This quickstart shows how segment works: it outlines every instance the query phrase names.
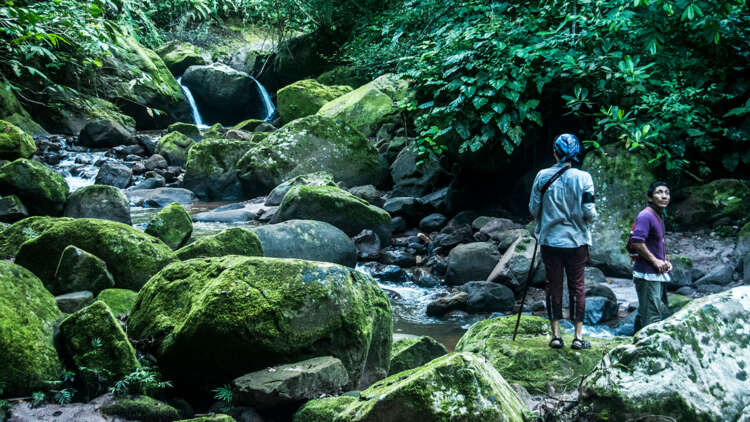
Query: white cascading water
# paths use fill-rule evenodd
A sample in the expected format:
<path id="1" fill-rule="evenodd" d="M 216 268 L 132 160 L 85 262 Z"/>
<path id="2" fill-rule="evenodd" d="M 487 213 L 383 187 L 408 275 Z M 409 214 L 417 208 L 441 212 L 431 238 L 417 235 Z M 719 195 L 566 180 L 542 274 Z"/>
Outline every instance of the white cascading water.
<path id="1" fill-rule="evenodd" d="M 261 95 L 265 108 L 266 116 L 263 120 L 267 122 L 271 121 L 276 111 L 275 107 L 266 89 L 257 79 L 245 72 L 238 72 L 241 74 L 249 78 L 255 82 Z"/>
<path id="2" fill-rule="evenodd" d="M 204 123 L 201 116 L 196 103 L 192 94 L 188 87 L 184 86 L 181 82 L 181 76 L 176 80 L 186 98 L 191 108 L 191 112 L 194 120 L 194 124 L 199 128 L 204 129 L 210 127 Z"/>

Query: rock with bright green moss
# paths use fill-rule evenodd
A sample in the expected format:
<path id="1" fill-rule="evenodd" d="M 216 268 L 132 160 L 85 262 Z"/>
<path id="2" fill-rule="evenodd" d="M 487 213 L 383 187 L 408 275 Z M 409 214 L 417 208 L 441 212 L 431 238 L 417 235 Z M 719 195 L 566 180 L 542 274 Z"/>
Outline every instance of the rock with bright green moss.
<path id="1" fill-rule="evenodd" d="M 50 87 L 44 90 L 49 102 L 45 113 L 37 116 L 43 126 L 54 133 L 72 134 L 77 136 L 80 132 L 89 122 L 97 120 L 114 121 L 127 128 L 133 128 L 137 125 L 133 118 L 122 113 L 119 108 L 111 102 L 104 99 L 91 96 L 76 91 L 69 87 L 57 85 L 54 88 Z"/>
<path id="2" fill-rule="evenodd" d="M 156 153 L 162 155 L 170 165 L 184 167 L 187 161 L 188 153 L 191 148 L 195 145 L 195 141 L 189 137 L 179 132 L 171 132 L 160 139 L 156 149 Z"/>
<path id="3" fill-rule="evenodd" d="M 181 122 L 177 122 L 168 126 L 167 131 L 168 133 L 177 132 L 190 138 L 196 141 L 201 140 L 201 136 L 200 129 L 194 124 Z"/>
<path id="4" fill-rule="evenodd" d="M 750 205 L 750 187 L 741 180 L 733 179 L 719 179 L 703 185 L 689 187 L 682 190 L 684 200 L 674 203 L 670 208 L 670 212 L 676 223 L 682 226 L 693 228 L 699 226 L 710 227 L 715 222 L 721 219 L 729 219 L 730 222 L 734 223 L 747 216 Z"/>
<path id="5" fill-rule="evenodd" d="M 320 108 L 326 103 L 352 91 L 351 87 L 342 85 L 334 86 L 328 86 L 320 83 L 313 79 L 306 79 L 295 82 L 280 89 L 277 94 L 278 112 L 283 122 L 289 122 L 296 119 L 317 113 Z"/>
<path id="6" fill-rule="evenodd" d="M 313 186 L 337 186 L 331 174 L 327 172 L 316 172 L 307 174 L 296 176 L 280 184 L 271 191 L 266 198 L 265 205 L 272 206 L 280 205 L 285 195 L 292 187 L 300 185 Z"/>
<path id="7" fill-rule="evenodd" d="M 128 420 L 132 420 L 144 422 L 167 422 L 177 420 L 180 416 L 178 410 L 167 404 L 147 396 L 139 396 L 132 398 L 124 398 L 116 399 L 113 403 L 107 404 L 101 407 L 101 413 L 105 415 L 119 417 Z"/>
<path id="8" fill-rule="evenodd" d="M 32 214 L 45 215 L 61 215 L 70 189 L 63 177 L 48 167 L 41 163 L 23 158 L 19 158 L 0 167 L 0 195 L 16 195 L 25 205 Z"/>
<path id="9" fill-rule="evenodd" d="M 36 122 L 29 117 L 21 114 L 14 113 L 8 116 L 6 116 L 2 119 L 16 126 L 23 131 L 28 134 L 32 136 L 49 135 L 49 132 Z"/>
<path id="10" fill-rule="evenodd" d="M 250 132 L 254 132 L 256 127 L 266 122 L 259 119 L 247 119 L 235 125 L 232 129 L 235 130 L 241 130 Z"/>
<path id="11" fill-rule="evenodd" d="M 565 347 L 561 349 L 552 349 L 548 346 L 549 340 L 549 321 L 543 318 L 532 316 L 522 316 L 518 336 L 514 342 L 512 337 L 516 316 L 506 316 L 484 320 L 473 325 L 460 339 L 455 351 L 476 353 L 485 357 L 509 383 L 517 383 L 533 393 L 543 393 L 547 391 L 546 385 L 549 381 L 556 391 L 561 392 L 576 390 L 580 380 L 594 369 L 601 359 L 610 349 L 624 342 L 626 338 L 602 339 L 588 338 L 592 345 L 592 349 L 577 351 L 569 348 L 574 336 L 563 333 Z"/>
<path id="12" fill-rule="evenodd" d="M 351 380 L 349 388 L 368 384 L 386 375 L 389 363 L 392 332 L 392 317 L 389 300 L 371 277 L 349 268 L 333 264 L 301 260 L 237 256 L 227 256 L 219 258 L 194 259 L 170 265 L 155 276 L 140 290 L 138 300 L 129 319 L 128 333 L 133 339 L 155 338 L 159 347 L 155 352 L 161 369 L 179 385 L 205 389 L 221 384 L 244 374 L 278 364 L 300 361 L 315 356 L 331 355 L 342 361 Z"/>
<path id="13" fill-rule="evenodd" d="M 132 221 L 131 216 L 128 198 L 123 194 L 121 190 L 113 186 L 95 184 L 81 188 L 72 193 L 66 202 L 63 215 L 67 217 L 78 218 L 95 218 L 115 221 L 130 225 Z"/>
<path id="14" fill-rule="evenodd" d="M 26 133 L 33 136 L 39 135 L 48 134 L 46 130 L 33 120 L 29 114 L 19 102 L 10 86 L 4 79 L 0 79 L 0 119 L 4 120 L 16 126 Z"/>
<path id="15" fill-rule="evenodd" d="M 216 123 L 209 127 L 203 134 L 205 139 L 216 138 L 223 138 L 226 130 L 221 123 Z"/>
<path id="16" fill-rule="evenodd" d="M 129 315 L 137 299 L 137 292 L 132 290 L 124 289 L 111 288 L 103 290 L 97 295 L 96 300 L 106 303 L 115 317 L 125 316 Z"/>
<path id="17" fill-rule="evenodd" d="M 206 61 L 197 47 L 192 44 L 175 40 L 161 46 L 154 51 L 161 57 L 168 69 L 176 76 L 182 75 L 187 68 L 193 65 L 205 65 Z"/>
<path id="18" fill-rule="evenodd" d="M 193 242 L 175 251 L 175 255 L 181 260 L 186 260 L 196 258 L 219 257 L 227 255 L 258 256 L 263 256 L 263 249 L 260 241 L 257 235 L 250 230 L 244 228 L 237 227 L 227 229 L 217 234 L 200 238 Z"/>
<path id="19" fill-rule="evenodd" d="M 366 229 L 371 230 L 376 233 L 384 244 L 390 243 L 391 235 L 391 217 L 385 210 L 371 205 L 366 201 L 349 193 L 337 187 L 327 186 L 306 186 L 300 185 L 292 188 L 285 196 L 273 221 L 278 222 L 294 219 L 305 219 L 323 221 L 333 225 L 340 229 L 350 236 L 354 236 Z"/>
<path id="20" fill-rule="evenodd" d="M 387 175 L 386 164 L 372 144 L 359 131 L 344 123 L 318 115 L 311 115 L 291 122 L 269 135 L 252 147 L 237 164 L 245 190 L 250 196 L 265 195 L 281 183 L 295 176 L 320 171 L 326 171 L 332 174 L 335 180 L 347 187 L 368 184 L 378 185 Z"/>
<path id="21" fill-rule="evenodd" d="M 73 365 L 79 377 L 85 387 L 86 395 L 92 397 L 101 393 L 128 374 L 134 371 L 139 365 L 136 357 L 135 350 L 128 340 L 127 336 L 107 305 L 101 301 L 97 301 L 92 304 L 66 317 L 60 324 L 60 338 L 63 354 Z"/>
<path id="22" fill-rule="evenodd" d="M 14 160 L 18 158 L 28 158 L 36 152 L 36 146 L 33 139 L 21 129 L 9 122 L 4 120 L 0 120 L 0 160 Z"/>
<path id="23" fill-rule="evenodd" d="M 316 80 L 322 84 L 329 85 L 347 85 L 353 87 L 359 87 L 369 82 L 369 80 L 360 75 L 366 73 L 361 71 L 363 70 L 350 65 L 344 65 L 342 66 L 338 66 L 319 75 Z"/>
<path id="24" fill-rule="evenodd" d="M 45 389 L 47 381 L 56 379 L 63 367 L 53 344 L 53 333 L 56 322 L 62 315 L 52 295 L 35 275 L 19 265 L 0 260 L 0 363 L 0 379 L 3 383 L 3 396 L 8 397 L 27 396 L 33 392 Z"/>
<path id="25" fill-rule="evenodd" d="M 19 198 L 14 195 L 11 195 L 0 198 L 0 222 L 7 223 L 13 223 L 28 217 L 29 215 L 28 211 Z"/>
<path id="26" fill-rule="evenodd" d="M 235 163 L 256 144 L 250 141 L 213 138 L 204 140 L 193 147 L 188 155 L 183 180 L 183 187 L 192 191 L 203 200 L 226 201 L 233 201 L 245 199 L 242 185 L 238 177 L 238 168 Z"/>
<path id="27" fill-rule="evenodd" d="M 50 283 L 53 279 L 59 258 L 66 247 L 72 245 L 87 251 L 95 251 L 97 256 L 106 262 L 107 266 L 114 278 L 116 287 L 137 290 L 162 268 L 176 259 L 170 248 L 159 240 L 125 224 L 104 220 L 86 218 L 58 221 L 37 237 L 24 243 L 20 248 L 16 256 L 16 263 L 30 269 L 45 283 Z"/>
<path id="28" fill-rule="evenodd" d="M 390 375 L 407 370 L 416 368 L 448 353 L 446 347 L 429 336 L 403 338 L 393 343 L 392 356 L 389 374 Z"/>
<path id="29" fill-rule="evenodd" d="M 469 353 L 454 353 L 436 359 L 420 367 L 393 375 L 376 383 L 360 393 L 359 399 L 346 396 L 314 400 L 309 402 L 294 415 L 294 422 L 353 422 L 376 421 L 382 422 L 411 421 L 459 421 L 474 422 L 495 421 L 522 422 L 527 409 L 508 382 L 482 357 Z"/>
<path id="30" fill-rule="evenodd" d="M 165 207 L 155 216 L 150 220 L 145 230 L 146 233 L 160 239 L 172 249 L 177 249 L 184 245 L 190 238 L 193 229 L 191 217 L 181 205 L 177 203 L 172 203 Z"/>
<path id="31" fill-rule="evenodd" d="M 63 221 L 73 221 L 69 218 L 60 218 L 40 216 L 34 216 L 18 221 L 0 232 L 0 259 L 11 259 L 15 257 L 22 244 L 27 241 L 40 236 L 43 232 L 52 227 L 58 222 Z"/>
<path id="32" fill-rule="evenodd" d="M 237 422 L 234 418 L 228 415 L 224 414 L 218 414 L 209 416 L 204 416 L 188 419 L 181 419 L 174 422 Z"/>
<path id="33" fill-rule="evenodd" d="M 669 318 L 650 325 L 637 332 L 632 341 L 613 349 L 584 381 L 581 387 L 581 401 L 592 409 L 594 415 L 606 416 L 608 420 L 635 420 L 657 415 L 679 421 L 721 421 L 738 420 L 750 406 L 748 391 L 747 365 L 750 360 L 750 332 L 746 323 L 750 315 L 750 286 L 741 286 L 721 293 L 694 300 Z"/>
<path id="34" fill-rule="evenodd" d="M 319 115 L 342 120 L 361 131 L 366 135 L 370 135 L 376 130 L 378 125 L 390 118 L 401 109 L 399 102 L 407 98 L 409 86 L 407 82 L 392 74 L 387 74 L 381 76 L 369 83 L 362 86 L 323 105 L 318 112 Z"/>
<path id="35" fill-rule="evenodd" d="M 85 290 L 91 291 L 94 295 L 104 289 L 113 287 L 115 283 L 111 274 L 108 270 L 105 262 L 96 256 L 86 251 L 69 244 L 63 251 L 60 257 L 54 277 L 54 282 L 46 286 L 53 294 L 57 295 Z"/>

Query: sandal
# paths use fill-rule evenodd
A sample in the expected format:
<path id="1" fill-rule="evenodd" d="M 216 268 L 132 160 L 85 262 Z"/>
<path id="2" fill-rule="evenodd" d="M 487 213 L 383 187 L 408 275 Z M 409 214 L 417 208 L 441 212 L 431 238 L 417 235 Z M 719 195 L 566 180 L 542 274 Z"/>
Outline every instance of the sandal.
<path id="1" fill-rule="evenodd" d="M 553 337 L 549 343 L 549 347 L 555 349 L 559 349 L 563 347 L 564 345 L 563 339 L 560 337 Z"/>
<path id="2" fill-rule="evenodd" d="M 581 338 L 574 338 L 574 339 L 571 344 L 571 349 L 578 350 L 585 349 L 589 349 L 592 347 L 591 346 L 590 342 Z"/>

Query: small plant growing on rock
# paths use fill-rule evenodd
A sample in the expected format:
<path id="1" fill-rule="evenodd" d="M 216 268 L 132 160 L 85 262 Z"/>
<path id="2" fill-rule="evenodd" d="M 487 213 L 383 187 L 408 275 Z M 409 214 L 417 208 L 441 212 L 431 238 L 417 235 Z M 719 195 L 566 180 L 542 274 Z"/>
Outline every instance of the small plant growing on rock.
<path id="1" fill-rule="evenodd" d="M 142 394 L 150 396 L 167 388 L 173 387 L 171 381 L 161 381 L 159 373 L 154 369 L 147 366 L 138 368 L 133 372 L 127 375 L 122 379 L 116 382 L 114 386 L 109 389 L 114 396 L 119 397 L 129 394 Z"/>
<path id="2" fill-rule="evenodd" d="M 222 402 L 222 406 L 221 410 L 225 412 L 229 412 L 232 408 L 232 403 L 233 395 L 230 384 L 226 384 L 222 386 L 215 389 L 211 390 L 214 394 L 214 398 Z"/>
<path id="3" fill-rule="evenodd" d="M 46 399 L 46 394 L 41 391 L 37 391 L 32 393 L 32 398 L 31 403 L 32 401 L 32 407 L 36 407 L 42 404 Z"/>

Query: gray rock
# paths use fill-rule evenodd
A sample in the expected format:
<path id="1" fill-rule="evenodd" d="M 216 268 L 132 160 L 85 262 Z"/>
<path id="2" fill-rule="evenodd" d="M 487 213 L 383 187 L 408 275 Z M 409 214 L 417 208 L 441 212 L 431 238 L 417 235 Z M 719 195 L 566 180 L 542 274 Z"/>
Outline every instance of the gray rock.
<path id="1" fill-rule="evenodd" d="M 115 221 L 130 225 L 131 221 L 129 202 L 126 196 L 116 187 L 104 185 L 91 185 L 79 189 L 71 194 L 66 203 L 63 216 L 75 218 L 96 218 Z"/>
<path id="2" fill-rule="evenodd" d="M 513 291 L 507 287 L 499 284 L 485 281 L 472 281 L 461 285 L 458 289 L 469 294 L 466 310 L 471 313 L 511 312 L 515 304 L 515 297 Z"/>
<path id="3" fill-rule="evenodd" d="M 90 291 L 79 291 L 57 296 L 55 298 L 58 307 L 62 312 L 70 314 L 75 312 L 94 302 L 94 294 Z"/>
<path id="4" fill-rule="evenodd" d="M 484 224 L 477 230 L 479 230 L 473 237 L 479 241 L 489 241 L 487 240 L 499 241 L 505 239 L 509 231 L 520 229 L 520 225 L 508 219 L 502 218 L 494 218 Z M 471 224 L 474 226 L 477 220 L 476 220 Z"/>
<path id="5" fill-rule="evenodd" d="M 395 265 L 386 265 L 375 262 L 367 262 L 360 268 L 377 280 L 382 283 L 406 283 L 412 281 L 413 277 L 403 269 Z"/>
<path id="6" fill-rule="evenodd" d="M 88 252 L 69 244 L 62 252 L 58 266 L 54 276 L 54 280 L 51 286 L 47 286 L 52 293 L 57 295 L 86 290 L 96 294 L 102 290 L 113 287 L 115 285 L 113 277 L 109 271 L 105 262 L 96 256 Z"/>
<path id="7" fill-rule="evenodd" d="M 85 147 L 94 148 L 109 148 L 125 144 L 131 142 L 131 138 L 134 133 L 134 129 L 126 127 L 115 121 L 101 120 L 90 122 L 81 130 L 79 137 L 79 143 Z"/>
<path id="8" fill-rule="evenodd" d="M 750 284 L 750 253 L 749 253 L 744 256 L 743 261 L 743 279 L 746 284 Z"/>
<path id="9" fill-rule="evenodd" d="M 158 142 L 156 139 L 148 135 L 142 134 L 137 134 L 134 138 L 137 143 L 143 147 L 147 154 L 151 155 L 155 153 Z"/>
<path id="10" fill-rule="evenodd" d="M 584 279 L 586 284 L 599 284 L 606 283 L 607 281 L 606 277 L 603 272 L 599 269 L 595 267 L 586 267 L 584 271 Z"/>
<path id="11" fill-rule="evenodd" d="M 356 236 L 353 239 L 357 253 L 359 259 L 368 260 L 376 259 L 379 255 L 381 245 L 379 237 L 371 230 L 364 230 Z"/>
<path id="12" fill-rule="evenodd" d="M 133 205 L 148 207 L 156 207 L 160 208 L 174 202 L 184 205 L 189 205 L 198 200 L 197 196 L 192 192 L 186 189 L 180 188 L 173 188 L 163 187 L 165 188 L 130 190 L 123 191 Z"/>
<path id="13" fill-rule="evenodd" d="M 584 323 L 592 325 L 599 324 L 616 318 L 617 314 L 617 303 L 613 303 L 609 298 L 599 296 L 589 297 L 587 296 L 585 300 L 586 304 L 585 306 Z"/>
<path id="14" fill-rule="evenodd" d="M 439 234 L 434 237 L 430 247 L 433 252 L 437 254 L 444 255 L 448 254 L 454 247 L 462 243 L 467 243 L 474 242 L 473 235 L 470 225 L 465 225 L 458 227 L 447 227 Z"/>
<path id="15" fill-rule="evenodd" d="M 729 264 L 718 264 L 715 268 L 694 283 L 698 286 L 712 284 L 723 286 L 732 283 L 733 279 L 733 274 L 735 269 L 733 265 Z"/>
<path id="16" fill-rule="evenodd" d="M 447 218 L 443 214 L 437 213 L 433 213 L 423 218 L 419 223 L 419 229 L 425 232 L 429 233 L 440 230 L 447 222 Z"/>
<path id="17" fill-rule="evenodd" d="M 419 337 L 408 337 L 395 341 L 392 346 L 391 361 L 389 376 L 403 371 L 416 368 L 448 353 L 447 349 L 440 343 L 431 337 L 425 336 Z"/>
<path id="18" fill-rule="evenodd" d="M 428 288 L 437 286 L 441 283 L 437 278 L 432 275 L 430 271 L 422 268 L 417 268 L 414 272 L 414 283 L 420 286 Z"/>
<path id="19" fill-rule="evenodd" d="M 153 172 L 148 172 L 146 175 L 147 178 L 135 185 L 130 188 L 132 190 L 146 190 L 159 188 L 164 187 L 166 183 L 165 178 L 157 173 Z"/>
<path id="20" fill-rule="evenodd" d="M 192 217 L 193 221 L 198 222 L 210 222 L 233 223 L 252 221 L 257 215 L 257 213 L 248 208 L 245 203 L 235 203 L 219 207 L 213 210 L 194 214 Z"/>
<path id="21" fill-rule="evenodd" d="M 486 224 L 495 219 L 495 217 L 483 216 L 479 216 L 471 224 L 473 229 L 477 231 L 482 230 L 480 229 L 486 225 Z"/>
<path id="22" fill-rule="evenodd" d="M 404 218 L 399 216 L 397 216 L 392 218 L 391 223 L 391 232 L 394 233 L 399 233 L 404 232 L 407 228 L 407 224 Z"/>
<path id="23" fill-rule="evenodd" d="M 434 191 L 441 185 L 448 182 L 449 176 L 447 172 L 442 169 L 438 160 L 431 156 L 424 159 L 412 148 L 408 147 L 401 150 L 394 162 L 391 165 L 391 175 L 394 182 L 393 196 L 408 196 L 419 197 Z M 417 165 L 420 160 L 421 164 Z"/>
<path id="24" fill-rule="evenodd" d="M 221 64 L 189 66 L 182 76 L 182 83 L 190 89 L 203 116 L 208 121 L 217 121 L 226 124 L 237 123 L 251 117 L 261 117 L 265 115 L 265 107 L 262 101 L 257 83 L 244 74 Z"/>
<path id="25" fill-rule="evenodd" d="M 383 208 L 392 215 L 397 216 L 402 216 L 409 225 L 417 225 L 428 209 L 423 202 L 419 198 L 409 197 L 393 197 L 385 201 Z"/>
<path id="26" fill-rule="evenodd" d="M 443 316 L 451 311 L 458 310 L 462 311 L 466 309 L 468 302 L 469 295 L 465 292 L 457 292 L 437 299 L 429 303 L 426 309 L 426 313 L 428 316 L 439 317 Z"/>
<path id="27" fill-rule="evenodd" d="M 168 167 L 168 163 L 166 159 L 162 155 L 158 154 L 154 154 L 144 161 L 144 165 L 147 171 L 152 171 L 158 169 L 165 169 Z"/>
<path id="28" fill-rule="evenodd" d="M 377 190 L 376 186 L 370 185 L 364 185 L 362 186 L 357 186 L 347 189 L 350 193 L 365 200 L 371 204 L 382 208 L 385 202 L 383 198 L 383 193 Z"/>
<path id="29" fill-rule="evenodd" d="M 494 244 L 490 242 L 476 242 L 460 245 L 451 250 L 447 260 L 448 266 L 446 276 L 447 283 L 453 285 L 459 285 L 469 281 L 478 280 L 486 280 L 497 263 L 500 257 Z"/>
<path id="30" fill-rule="evenodd" d="M 29 216 L 28 211 L 19 198 L 14 195 L 11 195 L 0 198 L 0 222 L 7 223 L 13 223 Z"/>
<path id="31" fill-rule="evenodd" d="M 282 258 L 294 258 L 337 263 L 346 266 L 353 267 L 356 263 L 356 251 L 354 243 L 344 232 L 332 225 L 321 221 L 305 220 L 289 220 L 281 223 L 262 226 L 253 229 L 260 239 L 263 248 L 264 256 Z"/>
<path id="32" fill-rule="evenodd" d="M 436 191 L 423 196 L 420 198 L 423 202 L 439 212 L 448 215 L 454 212 L 454 204 L 452 191 L 449 187 L 445 187 Z"/>
<path id="33" fill-rule="evenodd" d="M 337 358 L 330 356 L 318 357 L 295 363 L 277 366 L 261 370 L 241 376 L 233 381 L 233 394 L 232 398 L 234 404 L 245 405 L 260 409 L 295 406 L 305 401 L 325 395 L 334 395 L 340 393 L 349 383 L 348 373 L 342 362 Z"/>
<path id="34" fill-rule="evenodd" d="M 693 263 L 691 259 L 677 255 L 670 255 L 670 261 L 673 266 L 671 274 L 672 282 L 667 285 L 668 288 L 678 289 L 683 286 L 687 286 L 692 285 L 693 281 L 692 274 L 693 276 Z"/>
<path id="35" fill-rule="evenodd" d="M 380 251 L 380 256 L 379 260 L 383 263 L 389 265 L 393 265 L 401 267 L 412 267 L 416 265 L 416 257 L 413 255 L 403 250 L 388 247 Z"/>
<path id="36" fill-rule="evenodd" d="M 114 186 L 122 189 L 127 188 L 131 181 L 132 175 L 132 170 L 127 166 L 115 162 L 107 161 L 100 168 L 95 179 L 95 183 L 99 185 L 105 185 Z"/>
<path id="37" fill-rule="evenodd" d="M 517 294 L 519 294 L 525 283 L 530 268 L 534 250 L 534 244 L 535 240 L 529 235 L 525 235 L 520 237 L 506 250 L 492 275 L 487 280 L 492 281 L 505 285 L 510 288 Z M 541 258 L 539 251 L 535 260 L 535 266 L 539 269 Z"/>

